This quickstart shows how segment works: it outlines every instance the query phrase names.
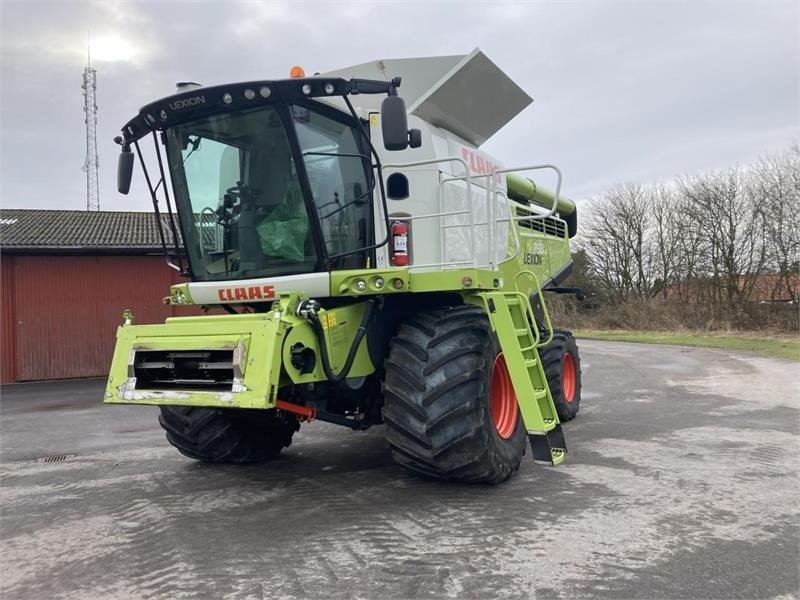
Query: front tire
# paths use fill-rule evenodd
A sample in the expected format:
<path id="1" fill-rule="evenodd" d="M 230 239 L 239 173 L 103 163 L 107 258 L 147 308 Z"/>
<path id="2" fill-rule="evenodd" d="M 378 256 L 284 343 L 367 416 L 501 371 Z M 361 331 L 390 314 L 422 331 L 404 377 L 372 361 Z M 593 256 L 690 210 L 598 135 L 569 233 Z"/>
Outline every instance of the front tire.
<path id="1" fill-rule="evenodd" d="M 518 470 L 527 445 L 527 436 L 497 340 L 482 309 L 472 306 L 456 306 L 421 312 L 403 324 L 391 343 L 389 355 L 385 364 L 384 413 L 387 440 L 395 460 L 411 472 L 439 479 L 464 482 L 499 483 L 508 479 Z"/>
<path id="2" fill-rule="evenodd" d="M 289 447 L 293 435 L 299 428 L 299 423 L 293 415 L 274 410 L 221 409 L 200 407 L 162 406 L 159 422 L 166 432 L 166 439 L 183 454 L 188 457 L 209 463 L 256 463 L 276 458 L 284 447 Z"/>

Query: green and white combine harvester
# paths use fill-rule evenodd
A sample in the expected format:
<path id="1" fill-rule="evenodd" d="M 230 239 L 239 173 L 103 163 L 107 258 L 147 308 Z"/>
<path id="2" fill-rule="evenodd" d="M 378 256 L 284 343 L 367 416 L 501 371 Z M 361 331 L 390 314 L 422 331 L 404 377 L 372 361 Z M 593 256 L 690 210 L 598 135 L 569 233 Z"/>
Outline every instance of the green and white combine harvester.
<path id="1" fill-rule="evenodd" d="M 532 99 L 478 49 L 468 55 L 375 61 L 309 77 L 296 67 L 291 78 L 206 87 L 180 83 L 178 93 L 146 105 L 122 130 L 118 185 L 121 194 L 129 191 L 136 149 L 152 197 L 168 262 L 189 280 L 173 286 L 165 303 L 221 309 L 212 315 L 168 318 L 164 324 L 135 325 L 129 313 L 119 331 L 105 398 L 107 404 L 159 404 L 167 440 L 186 456 L 208 462 L 250 463 L 277 457 L 303 422 L 318 419 L 359 430 L 383 423 L 394 460 L 415 473 L 447 480 L 499 483 L 516 473 L 529 442 L 535 461 L 562 463 L 567 450 L 561 424 L 577 415 L 580 401 L 581 373 L 577 346 L 570 332 L 552 328 L 543 292 L 579 292 L 559 286 L 571 269 L 569 241 L 578 228 L 575 204 L 561 195 L 561 174 L 552 164 L 506 168 L 477 148 L 529 104 Z M 555 174 L 555 193 L 542 189 L 526 176 L 547 168 Z M 148 156 L 157 174 L 147 173 Z"/>

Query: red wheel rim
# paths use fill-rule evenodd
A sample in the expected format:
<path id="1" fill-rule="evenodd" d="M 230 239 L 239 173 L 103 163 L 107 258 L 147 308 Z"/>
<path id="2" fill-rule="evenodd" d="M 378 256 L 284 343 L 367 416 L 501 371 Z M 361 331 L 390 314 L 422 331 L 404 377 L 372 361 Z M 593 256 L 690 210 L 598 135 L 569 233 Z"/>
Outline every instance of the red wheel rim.
<path id="1" fill-rule="evenodd" d="M 563 394 L 567 403 L 572 403 L 574 400 L 576 388 L 576 375 L 574 359 L 571 353 L 566 352 L 562 361 L 562 378 Z"/>
<path id="2" fill-rule="evenodd" d="M 504 439 L 508 439 L 513 433 L 517 424 L 518 412 L 517 401 L 506 363 L 502 353 L 499 353 L 496 358 L 493 365 L 491 377 L 491 410 L 493 421 L 499 436 Z"/>

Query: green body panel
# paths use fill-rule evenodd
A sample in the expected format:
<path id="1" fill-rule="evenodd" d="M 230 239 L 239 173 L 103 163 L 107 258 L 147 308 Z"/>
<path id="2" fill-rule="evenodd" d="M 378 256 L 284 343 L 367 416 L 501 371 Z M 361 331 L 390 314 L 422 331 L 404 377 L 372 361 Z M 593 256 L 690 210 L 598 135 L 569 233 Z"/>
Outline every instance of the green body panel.
<path id="1" fill-rule="evenodd" d="M 539 282 L 545 284 L 552 280 L 554 275 L 567 268 L 571 261 L 569 242 L 564 224 L 562 237 L 551 235 L 516 224 L 516 231 L 519 242 L 519 251 L 513 256 L 499 264 L 498 268 L 502 276 L 503 284 L 502 289 L 506 291 L 522 291 L 530 295 L 535 291 L 535 285 L 531 278 L 517 279 L 518 274 L 524 271 L 530 271 Z M 531 213 L 522 205 L 514 204 L 516 216 L 525 216 Z M 509 243 L 512 254 L 515 250 L 513 236 L 509 236 L 513 239 Z M 556 221 L 563 222 L 557 219 L 551 219 Z"/>
<path id="2" fill-rule="evenodd" d="M 161 325 L 124 325 L 118 328 L 116 345 L 104 401 L 110 404 L 141 404 L 253 408 L 268 409 L 274 407 L 279 387 L 289 383 L 326 381 L 319 359 L 312 373 L 303 374 L 291 364 L 291 348 L 296 342 L 310 348 L 319 356 L 320 349 L 312 329 L 306 320 L 294 314 L 300 295 L 288 295 L 274 303 L 271 311 L 266 313 L 234 315 L 215 315 L 169 318 Z M 175 390 L 137 389 L 132 364 L 135 352 L 141 350 L 232 350 L 234 359 L 234 385 L 230 391 Z M 338 370 L 343 362 L 358 328 L 365 309 L 364 302 L 356 303 L 320 313 L 333 370 Z M 375 371 L 367 352 L 366 341 L 362 340 L 348 376 L 359 377 Z"/>
<path id="3" fill-rule="evenodd" d="M 356 303 L 334 309 L 320 311 L 319 316 L 326 334 L 326 339 L 331 369 L 337 374 L 343 366 L 366 309 L 365 302 Z M 327 381 L 320 359 L 316 360 L 313 370 L 309 373 L 303 373 L 291 364 L 291 349 L 299 344 L 313 349 L 319 358 L 319 350 L 317 340 L 309 324 L 303 319 L 295 317 L 297 322 L 287 333 L 282 353 L 285 375 L 281 383 L 309 383 Z M 366 338 L 360 344 L 347 377 L 363 377 L 376 371 L 369 357 Z"/>
<path id="4" fill-rule="evenodd" d="M 367 269 L 331 272 L 331 296 L 363 296 L 386 295 L 396 293 L 421 293 L 483 289 L 494 289 L 502 287 L 502 280 L 495 271 L 483 268 L 467 268 L 425 272 L 411 271 L 407 267 L 376 270 Z M 355 286 L 360 280 L 366 284 L 365 289 L 360 290 Z M 377 279 L 383 280 L 383 285 L 378 289 L 373 282 Z M 391 283 L 397 279 L 403 284 L 396 287 Z"/>
<path id="5" fill-rule="evenodd" d="M 250 408 L 272 408 L 275 402 L 280 371 L 280 343 L 286 331 L 286 324 L 268 314 L 169 318 L 162 325 L 124 325 L 118 328 L 116 345 L 104 401 L 108 403 L 161 404 Z M 132 364 L 135 352 L 141 350 L 234 350 L 234 370 L 238 380 L 231 391 L 151 390 L 137 389 Z"/>

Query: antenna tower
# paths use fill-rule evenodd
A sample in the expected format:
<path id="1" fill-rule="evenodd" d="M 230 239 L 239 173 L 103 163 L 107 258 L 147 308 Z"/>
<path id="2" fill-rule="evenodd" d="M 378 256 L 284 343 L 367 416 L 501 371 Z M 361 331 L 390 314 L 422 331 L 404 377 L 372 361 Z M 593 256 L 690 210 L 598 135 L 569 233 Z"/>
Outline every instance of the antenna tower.
<path id="1" fill-rule="evenodd" d="M 87 65 L 84 70 L 82 87 L 83 91 L 86 132 L 86 156 L 83 168 L 87 178 L 86 199 L 86 209 L 100 211 L 99 188 L 99 166 L 97 152 L 97 140 L 96 136 L 97 118 L 96 89 L 96 69 L 91 67 L 89 40 L 87 40 Z"/>

